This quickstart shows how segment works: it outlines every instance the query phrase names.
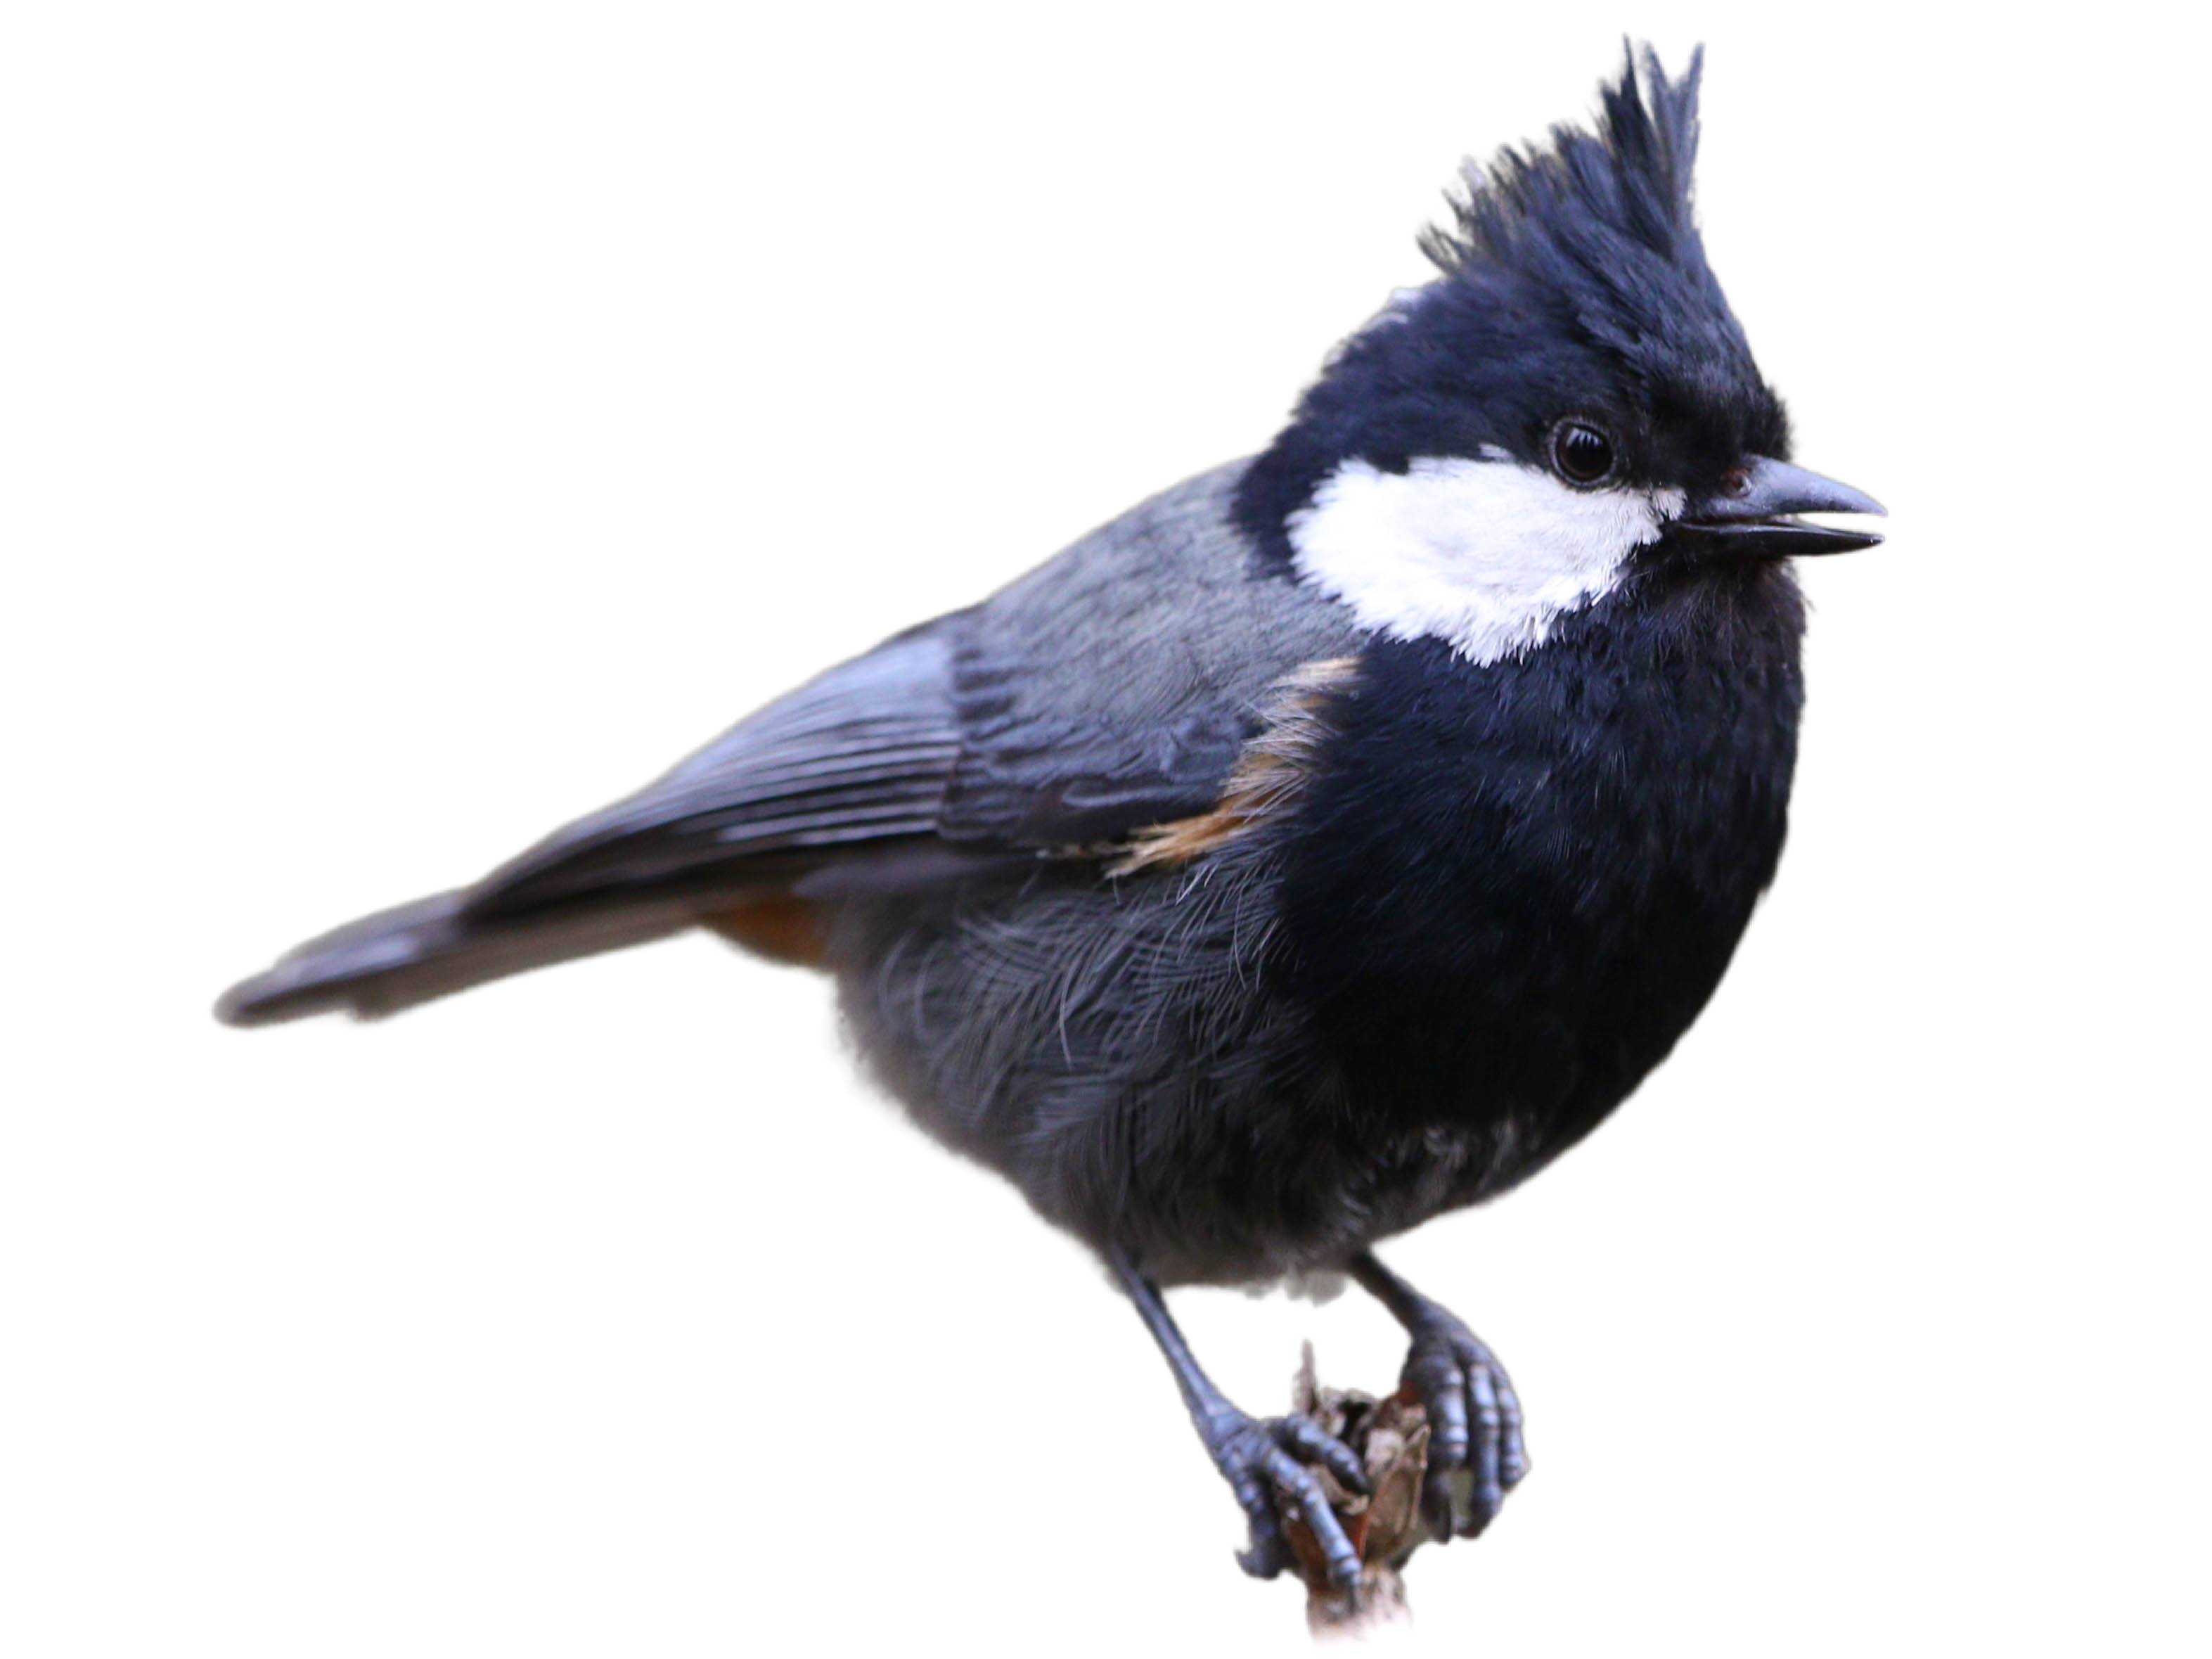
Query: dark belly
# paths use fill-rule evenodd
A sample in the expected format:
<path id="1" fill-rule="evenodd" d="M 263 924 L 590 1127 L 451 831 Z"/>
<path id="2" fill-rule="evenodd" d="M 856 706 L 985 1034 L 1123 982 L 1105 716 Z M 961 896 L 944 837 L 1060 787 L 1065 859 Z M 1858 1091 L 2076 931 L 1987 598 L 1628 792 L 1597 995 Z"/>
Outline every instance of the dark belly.
<path id="1" fill-rule="evenodd" d="M 1456 1132 L 1474 1147 L 1453 1200 L 1469 1202 L 1519 1181 L 1589 1131 L 1668 1054 L 1714 991 L 1778 860 L 1784 838 L 1801 691 L 1795 587 L 1779 569 L 1721 588 L 1652 586 L 1574 618 L 1559 638 L 1522 660 L 1474 668 L 1428 643 L 1378 646 L 1285 861 L 1289 983 L 1365 1118 L 1404 1132 Z"/>
<path id="2" fill-rule="evenodd" d="M 853 904 L 840 918 L 830 945 L 854 1031 L 884 1079 L 938 1139 L 1005 1173 L 1048 1218 L 1096 1244 L 1124 1244 L 1162 1281 L 1247 1281 L 1338 1264 L 1359 1246 L 1511 1185 L 1583 1134 L 1667 1053 L 1716 986 L 1780 850 L 1797 702 L 1794 628 L 1707 629 L 1702 651 L 1654 645 L 1594 613 L 1525 664 L 1471 671 L 1416 646 L 1376 646 L 1319 774 L 1291 822 L 1209 856 L 1206 866 L 1109 883 L 1086 866 L 981 880 L 959 890 Z"/>

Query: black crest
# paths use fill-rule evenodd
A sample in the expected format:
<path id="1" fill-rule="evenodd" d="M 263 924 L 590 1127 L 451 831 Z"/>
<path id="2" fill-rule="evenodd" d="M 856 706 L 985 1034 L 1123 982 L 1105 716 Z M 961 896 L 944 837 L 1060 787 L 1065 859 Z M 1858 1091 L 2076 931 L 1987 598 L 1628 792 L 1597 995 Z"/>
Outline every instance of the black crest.
<path id="1" fill-rule="evenodd" d="M 1688 70 L 1679 81 L 1669 81 L 1654 52 L 1646 46 L 1640 68 L 1632 51 L 1618 79 L 1601 88 L 1601 112 L 1595 133 L 1562 124 L 1553 128 L 1549 149 L 1505 149 L 1486 167 L 1470 161 L 1462 171 L 1462 191 L 1451 200 L 1454 228 L 1431 228 L 1419 237 L 1422 250 L 1444 273 L 1481 283 L 1491 271 L 1518 268 L 1523 274 L 1571 280 L 1642 263 L 1644 252 L 1697 272 L 1705 269 L 1692 210 L 1692 180 L 1698 141 L 1698 106 L 1703 47 L 1693 52 Z"/>
<path id="2" fill-rule="evenodd" d="M 1421 455 L 1476 454 L 1496 447 L 1534 461 L 1553 423 L 1569 415 L 1599 417 L 1624 440 L 1629 478 L 1692 487 L 1721 476 L 1745 453 L 1786 456 L 1786 422 L 1706 260 L 1692 207 L 1702 51 L 1680 79 L 1670 79 L 1648 47 L 1603 87 L 1595 128 L 1555 127 L 1545 147 L 1507 149 L 1488 164 L 1468 164 L 1447 226 L 1426 230 L 1419 243 L 1443 276 L 1395 303 L 1338 349 L 1283 433 L 1248 473 L 1238 498 L 1239 520 L 1271 552 L 1287 558 L 1283 524 L 1333 468 L 1352 456 L 1391 471 Z"/>

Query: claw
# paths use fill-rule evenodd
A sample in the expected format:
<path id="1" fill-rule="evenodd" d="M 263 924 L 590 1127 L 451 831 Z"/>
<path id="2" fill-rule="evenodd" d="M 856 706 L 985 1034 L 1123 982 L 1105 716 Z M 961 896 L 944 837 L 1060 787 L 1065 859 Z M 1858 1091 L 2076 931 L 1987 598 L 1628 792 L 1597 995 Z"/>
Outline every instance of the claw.
<path id="1" fill-rule="evenodd" d="M 1360 1583 L 1362 1568 L 1358 1553 L 1310 1465 L 1324 1467 L 1346 1487 L 1365 1493 L 1370 1483 L 1356 1454 L 1304 1417 L 1243 1419 L 1226 1427 L 1213 1447 L 1214 1457 L 1249 1519 L 1249 1543 L 1236 1558 L 1242 1570 L 1255 1577 L 1273 1578 L 1293 1562 L 1285 1523 L 1294 1515 L 1314 1536 L 1334 1583 L 1349 1588 Z"/>
<path id="2" fill-rule="evenodd" d="M 1249 1530 L 1248 1547 L 1236 1554 L 1238 1565 L 1249 1577 L 1269 1580 L 1279 1575 L 1291 1560 L 1288 1543 L 1269 1495 L 1260 1480 L 1248 1479 L 1232 1480 L 1232 1492 L 1247 1515 Z"/>
<path id="3" fill-rule="evenodd" d="M 1275 1431 L 1279 1444 L 1288 1451 L 1298 1454 L 1306 1461 L 1322 1462 L 1349 1490 L 1364 1495 L 1371 1492 L 1367 1474 L 1358 1455 L 1343 1443 L 1324 1431 L 1309 1417 L 1297 1416 L 1269 1419 L 1267 1425 Z"/>
<path id="4" fill-rule="evenodd" d="M 1506 1495 L 1526 1474 L 1528 1468 L 1520 1403 L 1508 1376 L 1492 1352 L 1462 1322 L 1433 1304 L 1425 1304 L 1401 1380 L 1420 1398 L 1431 1422 L 1430 1462 L 1422 1495 L 1423 1516 L 1436 1540 L 1478 1535 L 1500 1511 Z"/>
<path id="5" fill-rule="evenodd" d="M 1320 1550 L 1330 1577 L 1340 1586 L 1355 1589 L 1362 1581 L 1359 1557 L 1310 1463 L 1326 1468 L 1340 1485 L 1364 1494 L 1370 1490 L 1364 1463 L 1351 1449 L 1304 1417 L 1254 1419 L 1230 1403 L 1200 1369 L 1166 1308 L 1157 1284 L 1144 1273 L 1128 1251 L 1115 1246 L 1103 1253 L 1176 1374 L 1195 1428 L 1249 1519 L 1249 1544 L 1236 1559 L 1248 1575 L 1274 1577 L 1291 1562 L 1292 1553 L 1285 1508 L 1295 1513 Z"/>
<path id="6" fill-rule="evenodd" d="M 1267 1580 L 1279 1577 L 1287 1564 L 1286 1549 L 1279 1535 L 1276 1534 L 1262 1541 L 1255 1541 L 1246 1549 L 1236 1553 L 1235 1559 L 1241 1570 L 1252 1577 Z"/>

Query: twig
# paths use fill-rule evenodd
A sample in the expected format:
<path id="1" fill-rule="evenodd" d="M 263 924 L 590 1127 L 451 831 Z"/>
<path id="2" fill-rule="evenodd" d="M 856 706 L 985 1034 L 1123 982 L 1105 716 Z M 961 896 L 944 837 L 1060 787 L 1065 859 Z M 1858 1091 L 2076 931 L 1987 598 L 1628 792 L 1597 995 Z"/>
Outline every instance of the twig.
<path id="1" fill-rule="evenodd" d="M 1294 1388 L 1292 1409 L 1347 1445 L 1362 1460 L 1372 1490 L 1366 1495 L 1346 1491 L 1324 1468 L 1315 1471 L 1364 1566 L 1358 1589 L 1349 1593 L 1331 1581 L 1320 1546 L 1302 1520 L 1291 1519 L 1286 1530 L 1308 1592 L 1307 1615 L 1310 1628 L 1317 1638 L 1363 1634 L 1411 1618 L 1401 1572 L 1409 1557 L 1430 1535 L 1419 1512 L 1430 1432 L 1423 1406 L 1406 1389 L 1381 1399 L 1358 1391 L 1324 1387 L 1318 1382 L 1312 1344 L 1307 1342 Z"/>

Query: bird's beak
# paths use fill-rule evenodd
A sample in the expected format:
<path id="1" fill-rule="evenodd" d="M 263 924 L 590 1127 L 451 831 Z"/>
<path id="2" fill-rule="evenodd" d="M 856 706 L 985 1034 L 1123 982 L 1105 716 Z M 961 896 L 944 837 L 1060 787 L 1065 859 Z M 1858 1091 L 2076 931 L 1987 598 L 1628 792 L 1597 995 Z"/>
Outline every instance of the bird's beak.
<path id="1" fill-rule="evenodd" d="M 1802 468 L 1764 457 L 1751 456 L 1736 469 L 1721 490 L 1690 502 L 1682 516 L 1668 527 L 1666 540 L 1687 554 L 1706 556 L 1760 558 L 1842 553 L 1876 545 L 1883 539 L 1878 533 L 1806 523 L 1791 515 L 1805 513 L 1845 513 L 1886 516 L 1886 509 L 1871 497 L 1847 485 Z"/>

